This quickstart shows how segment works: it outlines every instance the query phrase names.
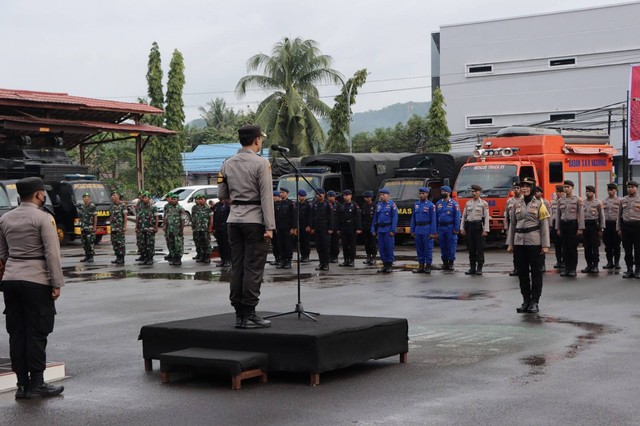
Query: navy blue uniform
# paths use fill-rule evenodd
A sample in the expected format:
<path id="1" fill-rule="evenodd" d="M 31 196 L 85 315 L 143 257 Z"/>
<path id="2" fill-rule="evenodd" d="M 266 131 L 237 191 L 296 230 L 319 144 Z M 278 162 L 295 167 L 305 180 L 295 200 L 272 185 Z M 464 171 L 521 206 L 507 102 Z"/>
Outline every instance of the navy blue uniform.
<path id="1" fill-rule="evenodd" d="M 434 244 L 434 240 L 430 237 L 435 235 L 437 231 L 436 226 L 436 212 L 435 205 L 428 199 L 424 201 L 417 200 L 414 204 L 411 218 L 410 229 L 411 234 L 415 236 L 415 242 L 418 260 L 419 264 L 432 265 L 432 255 Z"/>
<path id="2" fill-rule="evenodd" d="M 448 200 L 442 199 L 436 203 L 436 211 L 438 234 L 441 250 L 441 257 L 444 262 L 455 262 L 458 234 L 460 227 L 460 219 L 461 215 L 458 203 L 454 200 L 450 198 Z"/>
<path id="3" fill-rule="evenodd" d="M 301 259 L 306 261 L 310 255 L 310 241 L 309 234 L 306 230 L 307 226 L 309 226 L 309 217 L 311 204 L 307 199 L 303 202 L 298 201 L 296 206 L 299 211 L 300 217 L 300 235 L 298 236 L 300 244 L 300 251 Z"/>
<path id="4" fill-rule="evenodd" d="M 286 263 L 291 261 L 293 250 L 293 243 L 291 233 L 290 235 L 291 229 L 295 229 L 296 225 L 295 206 L 294 201 L 287 199 L 275 202 L 275 215 L 278 252 L 280 255 L 280 260 Z"/>
<path id="5" fill-rule="evenodd" d="M 358 205 L 352 202 L 349 202 L 338 205 L 337 220 L 343 247 L 344 265 L 353 266 L 353 263 L 356 257 L 356 232 L 362 229 L 360 209 Z"/>
<path id="6" fill-rule="evenodd" d="M 311 204 L 309 219 L 309 225 L 315 238 L 317 252 L 319 257 L 320 265 L 328 267 L 329 261 L 329 230 L 333 230 L 333 211 L 328 201 L 326 200 L 322 201 L 314 200 Z"/>
<path id="7" fill-rule="evenodd" d="M 391 200 L 384 202 L 381 201 L 377 203 L 376 211 L 374 217 L 371 231 L 377 233 L 378 242 L 381 260 L 385 263 L 393 263 L 394 259 L 394 236 L 389 233 L 395 233 L 398 220 L 398 212 L 397 205 Z"/>
<path id="8" fill-rule="evenodd" d="M 372 233 L 372 225 L 376 210 L 376 203 L 372 202 L 368 204 L 366 202 L 361 205 L 361 217 L 363 234 L 364 246 L 367 256 L 368 262 L 364 263 L 373 263 L 377 254 L 377 239 Z"/>
<path id="9" fill-rule="evenodd" d="M 340 252 L 340 236 L 338 232 L 339 230 L 339 224 L 334 220 L 334 225 L 333 232 L 330 236 L 330 261 L 333 263 L 337 262 Z M 336 217 L 341 204 L 337 201 L 333 202 L 333 203 L 329 202 L 333 212 L 333 216 Z"/>

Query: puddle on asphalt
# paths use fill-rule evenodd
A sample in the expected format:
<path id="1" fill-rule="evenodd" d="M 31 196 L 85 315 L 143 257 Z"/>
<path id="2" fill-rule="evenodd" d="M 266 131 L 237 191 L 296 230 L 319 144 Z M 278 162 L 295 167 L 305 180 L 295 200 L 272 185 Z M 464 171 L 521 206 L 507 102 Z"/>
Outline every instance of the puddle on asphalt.
<path id="1" fill-rule="evenodd" d="M 107 271 L 98 273 L 87 273 L 84 271 L 90 271 L 95 268 L 84 268 L 80 269 L 75 267 L 63 268 L 63 274 L 67 279 L 82 281 L 94 281 L 133 278 L 148 280 L 162 279 L 163 280 L 185 280 L 212 281 L 229 282 L 229 276 L 228 272 L 201 271 L 189 273 L 167 272 L 169 273 L 155 272 L 141 272 L 126 270 Z"/>
<path id="2" fill-rule="evenodd" d="M 411 297 L 435 300 L 479 300 L 493 297 L 489 291 L 484 291 L 480 290 L 476 291 L 460 290 L 429 290 L 420 295 L 409 296 Z"/>
<path id="3" fill-rule="evenodd" d="M 603 324 L 575 321 L 561 318 L 541 316 L 523 316 L 524 322 L 537 323 L 554 323 L 570 325 L 584 330 L 584 333 L 578 336 L 565 352 L 559 353 L 537 354 L 521 358 L 521 363 L 529 367 L 528 375 L 532 376 L 545 374 L 547 367 L 555 362 L 570 358 L 576 357 L 580 352 L 584 350 L 590 345 L 598 342 L 604 335 L 616 333 L 621 329 Z"/>

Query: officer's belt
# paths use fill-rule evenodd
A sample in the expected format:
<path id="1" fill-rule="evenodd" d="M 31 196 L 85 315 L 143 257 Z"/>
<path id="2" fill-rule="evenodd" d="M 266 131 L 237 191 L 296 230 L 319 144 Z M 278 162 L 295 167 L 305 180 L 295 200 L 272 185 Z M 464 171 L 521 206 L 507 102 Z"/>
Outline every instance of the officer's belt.
<path id="1" fill-rule="evenodd" d="M 465 223 L 469 225 L 472 225 L 483 224 L 483 221 L 481 220 L 478 220 L 474 221 L 466 221 Z"/>
<path id="2" fill-rule="evenodd" d="M 606 220 L 607 223 L 615 223 L 618 221 L 614 219 L 615 220 Z"/>
<path id="3" fill-rule="evenodd" d="M 378 226 L 389 226 L 391 225 L 390 221 L 389 223 L 378 223 Z"/>
<path id="4" fill-rule="evenodd" d="M 540 226 L 538 225 L 535 226 L 527 228 L 519 228 L 515 229 L 515 233 L 529 233 L 540 229 Z"/>
<path id="5" fill-rule="evenodd" d="M 251 201 L 238 200 L 235 200 L 230 204 L 235 205 L 261 205 L 261 200 Z"/>
<path id="6" fill-rule="evenodd" d="M 12 255 L 8 256 L 12 259 L 23 260 L 46 260 L 46 257 L 44 256 L 10 256 Z"/>
<path id="7" fill-rule="evenodd" d="M 585 219 L 585 225 L 597 225 L 598 223 L 598 219 Z"/>
<path id="8" fill-rule="evenodd" d="M 428 221 L 430 222 L 416 222 L 415 225 L 418 226 L 425 226 L 430 224 L 432 222 Z"/>
<path id="9" fill-rule="evenodd" d="M 572 219 L 574 220 L 561 220 L 561 223 L 576 223 L 578 222 L 577 219 Z"/>

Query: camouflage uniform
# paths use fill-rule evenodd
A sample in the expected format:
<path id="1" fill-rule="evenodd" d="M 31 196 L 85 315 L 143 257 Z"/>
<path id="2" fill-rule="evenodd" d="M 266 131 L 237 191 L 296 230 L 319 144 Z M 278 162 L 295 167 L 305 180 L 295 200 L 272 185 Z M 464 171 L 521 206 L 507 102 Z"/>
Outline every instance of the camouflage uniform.
<path id="1" fill-rule="evenodd" d="M 165 225 L 165 236 L 169 253 L 169 260 L 180 261 L 183 254 L 184 243 L 183 238 L 181 222 L 183 221 L 184 213 L 184 208 L 178 204 L 175 205 L 167 204 L 165 208 L 165 213 L 164 217 Z"/>
<path id="2" fill-rule="evenodd" d="M 136 230 L 140 243 L 141 261 L 151 261 L 152 263 L 155 252 L 155 227 L 157 212 L 157 207 L 150 203 L 146 206 L 143 202 L 139 202 L 137 210 L 137 225 Z"/>
<path id="3" fill-rule="evenodd" d="M 192 230 L 194 242 L 196 248 L 197 260 L 203 261 L 210 264 L 211 244 L 211 235 L 209 231 L 209 226 L 213 213 L 209 206 L 196 204 L 192 207 L 191 212 Z"/>
<path id="4" fill-rule="evenodd" d="M 117 205 L 112 203 L 110 211 L 111 235 L 111 241 L 114 253 L 118 259 L 124 259 L 126 251 L 125 242 L 124 224 L 127 213 L 126 203 L 120 201 Z"/>
<path id="5" fill-rule="evenodd" d="M 95 204 L 91 203 L 85 204 L 83 203 L 80 210 L 81 241 L 85 254 L 85 260 L 92 259 L 95 253 L 94 249 L 95 237 L 94 223 L 97 212 Z"/>

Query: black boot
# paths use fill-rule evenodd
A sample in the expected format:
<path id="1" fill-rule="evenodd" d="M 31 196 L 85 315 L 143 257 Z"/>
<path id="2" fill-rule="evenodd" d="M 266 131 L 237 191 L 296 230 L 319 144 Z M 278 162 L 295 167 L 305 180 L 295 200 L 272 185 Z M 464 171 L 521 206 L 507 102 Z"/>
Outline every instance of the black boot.
<path id="1" fill-rule="evenodd" d="M 634 275 L 636 279 L 640 279 L 640 267 L 636 266 L 634 270 Z"/>
<path id="2" fill-rule="evenodd" d="M 247 311 L 242 322 L 243 326 L 242 328 L 267 328 L 271 326 L 271 321 L 264 319 L 255 313 L 255 306 L 251 307 L 247 307 Z"/>
<path id="3" fill-rule="evenodd" d="M 369 263 L 371 260 L 371 255 L 367 255 L 366 260 L 363 261 L 363 264 L 367 264 L 367 265 L 371 263 Z"/>
<path id="4" fill-rule="evenodd" d="M 381 268 L 377 270 L 377 273 L 383 273 L 387 272 L 387 263 L 385 262 L 383 262 L 383 264 Z"/>
<path id="5" fill-rule="evenodd" d="M 520 307 L 516 308 L 517 313 L 526 313 L 531 303 L 529 300 L 525 300 Z"/>
<path id="6" fill-rule="evenodd" d="M 143 256 L 139 256 L 139 257 L 133 260 L 136 262 L 144 261 L 144 257 Z M 166 256 L 165 259 L 166 261 Z"/>
<path id="7" fill-rule="evenodd" d="M 425 274 L 431 274 L 431 264 L 425 264 L 424 271 Z"/>
<path id="8" fill-rule="evenodd" d="M 376 256 L 374 255 L 372 255 L 368 263 L 368 264 L 372 266 L 376 265 Z"/>
<path id="9" fill-rule="evenodd" d="M 592 264 L 590 263 L 588 263 L 587 267 L 586 267 L 580 271 L 583 273 L 588 273 L 592 272 Z"/>
<path id="10" fill-rule="evenodd" d="M 125 263 L 124 257 L 123 256 L 116 258 L 116 264 L 120 265 L 124 265 Z"/>
<path id="11" fill-rule="evenodd" d="M 117 258 L 111 261 L 110 263 L 113 264 L 118 264 L 119 258 L 118 256 Z"/>
<path id="12" fill-rule="evenodd" d="M 349 257 L 348 264 L 346 266 L 350 267 L 354 267 L 354 259 L 350 258 Z"/>
<path id="13" fill-rule="evenodd" d="M 425 264 L 423 263 L 419 263 L 419 265 L 418 269 L 411 271 L 414 273 L 424 273 L 425 271 Z"/>
<path id="14" fill-rule="evenodd" d="M 348 265 L 349 261 L 348 258 L 345 257 L 343 262 L 338 265 L 341 267 L 345 267 L 350 265 Z"/>
<path id="15" fill-rule="evenodd" d="M 450 271 L 454 271 L 454 260 L 449 260 L 448 269 Z"/>
<path id="16" fill-rule="evenodd" d="M 614 268 L 617 270 L 621 269 L 619 262 L 619 257 L 617 258 L 615 258 L 614 264 Z"/>
<path id="17" fill-rule="evenodd" d="M 79 260 L 81 261 L 78 262 L 86 262 L 88 260 L 88 256 L 85 255 L 85 257 Z"/>
<path id="18" fill-rule="evenodd" d="M 482 275 L 483 273 L 483 265 L 482 263 L 478 263 L 475 274 L 478 275 Z"/>
<path id="19" fill-rule="evenodd" d="M 475 275 L 476 273 L 476 264 L 477 263 L 473 262 L 470 265 L 470 269 L 467 271 L 465 271 L 465 275 Z"/>
<path id="20" fill-rule="evenodd" d="M 539 311 L 539 307 L 537 302 L 532 302 L 529 306 L 526 312 L 529 313 L 538 313 Z"/>
<path id="21" fill-rule="evenodd" d="M 614 268 L 614 264 L 612 259 L 611 257 L 607 257 L 607 263 L 604 267 L 603 265 L 603 269 L 607 270 L 612 269 Z"/>
<path id="22" fill-rule="evenodd" d="M 392 272 L 392 268 L 393 262 L 387 262 L 386 265 L 385 269 L 385 273 L 390 273 Z"/>
<path id="23" fill-rule="evenodd" d="M 598 264 L 599 263 L 593 263 L 591 267 L 591 271 L 589 272 L 594 273 L 599 273 Z"/>
<path id="24" fill-rule="evenodd" d="M 243 305 L 239 305 L 234 307 L 236 312 L 235 321 L 235 328 L 243 328 L 244 312 L 244 307 Z"/>
<path id="25" fill-rule="evenodd" d="M 290 269 L 292 268 L 291 263 L 291 261 L 292 260 L 288 259 L 284 261 L 282 268 L 285 269 Z"/>
<path id="26" fill-rule="evenodd" d="M 93 263 L 94 261 L 94 260 L 93 256 L 90 256 L 86 258 L 86 262 L 89 263 Z"/>
<path id="27" fill-rule="evenodd" d="M 634 273 L 631 267 L 628 267 L 627 271 L 624 273 L 622 277 L 625 278 L 634 278 Z"/>
<path id="28" fill-rule="evenodd" d="M 514 268 L 509 274 L 509 276 L 518 276 L 519 274 L 517 270 L 517 269 Z"/>

